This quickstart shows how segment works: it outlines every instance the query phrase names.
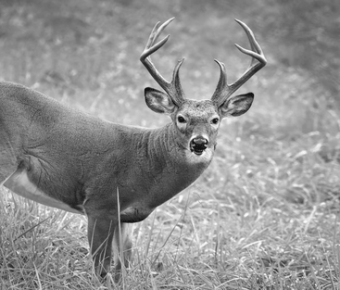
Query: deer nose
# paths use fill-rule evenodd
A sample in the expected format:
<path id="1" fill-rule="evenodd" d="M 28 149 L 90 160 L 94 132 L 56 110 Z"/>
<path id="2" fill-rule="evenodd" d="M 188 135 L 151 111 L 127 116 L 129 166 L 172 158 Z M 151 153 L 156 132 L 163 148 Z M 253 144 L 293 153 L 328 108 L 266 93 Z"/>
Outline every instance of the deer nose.
<path id="1" fill-rule="evenodd" d="M 209 142 L 206 138 L 200 136 L 193 138 L 190 142 L 190 148 L 191 152 L 193 152 L 197 155 L 201 155 L 205 149 L 206 149 Z"/>

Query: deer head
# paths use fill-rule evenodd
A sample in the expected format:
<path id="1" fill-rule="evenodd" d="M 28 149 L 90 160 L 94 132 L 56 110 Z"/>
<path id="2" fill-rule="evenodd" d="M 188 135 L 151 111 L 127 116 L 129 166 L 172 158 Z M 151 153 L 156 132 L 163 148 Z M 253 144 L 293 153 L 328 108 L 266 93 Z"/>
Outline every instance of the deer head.
<path id="1" fill-rule="evenodd" d="M 179 71 L 184 59 L 180 60 L 175 67 L 171 83 L 166 81 L 157 70 L 151 60 L 150 55 L 156 51 L 168 41 L 169 35 L 157 43 L 156 42 L 161 32 L 175 19 L 173 17 L 162 24 L 157 23 L 152 31 L 145 48 L 140 59 L 151 75 L 165 91 L 165 93 L 149 87 L 145 89 L 145 97 L 146 103 L 150 109 L 156 112 L 170 115 L 176 134 L 179 146 L 195 156 L 202 158 L 206 157 L 211 159 L 215 147 L 218 130 L 222 119 L 228 116 L 240 116 L 249 110 L 254 98 L 254 94 L 250 93 L 232 96 L 233 93 L 239 88 L 253 75 L 259 70 L 266 65 L 266 59 L 250 28 L 241 21 L 237 20 L 246 33 L 250 42 L 251 50 L 243 48 L 236 44 L 236 47 L 243 53 L 252 57 L 252 61 L 250 66 L 244 74 L 234 83 L 228 85 L 226 74 L 225 65 L 217 60 L 215 60 L 220 69 L 220 78 L 216 89 L 211 99 L 202 101 L 186 99 L 180 82 Z"/>

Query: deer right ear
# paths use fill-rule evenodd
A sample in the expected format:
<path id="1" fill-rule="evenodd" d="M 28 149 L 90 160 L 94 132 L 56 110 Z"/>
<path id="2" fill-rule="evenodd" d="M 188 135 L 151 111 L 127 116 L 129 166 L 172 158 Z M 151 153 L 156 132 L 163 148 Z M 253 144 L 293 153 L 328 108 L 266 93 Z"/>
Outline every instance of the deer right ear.
<path id="1" fill-rule="evenodd" d="M 222 117 L 233 116 L 239 116 L 247 112 L 251 106 L 254 98 L 254 94 L 252 93 L 249 93 L 245 94 L 232 96 L 225 101 L 220 107 L 219 110 Z"/>
<path id="2" fill-rule="evenodd" d="M 173 102 L 169 96 L 167 94 L 152 88 L 148 87 L 144 90 L 145 99 L 147 106 L 152 110 L 158 113 L 162 113 L 169 114 L 173 113 L 176 108 L 175 104 Z"/>

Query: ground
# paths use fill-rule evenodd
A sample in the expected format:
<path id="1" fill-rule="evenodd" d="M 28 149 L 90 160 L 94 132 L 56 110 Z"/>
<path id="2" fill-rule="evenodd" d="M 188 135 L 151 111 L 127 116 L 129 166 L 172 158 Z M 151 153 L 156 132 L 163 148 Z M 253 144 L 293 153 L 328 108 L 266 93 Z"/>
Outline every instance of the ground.
<path id="1" fill-rule="evenodd" d="M 49 95 L 66 104 L 113 122 L 150 127 L 163 126 L 168 119 L 149 110 L 144 102 L 143 89 L 147 86 L 158 87 L 138 60 L 154 23 L 176 16 L 175 20 L 166 30 L 172 35 L 167 45 L 154 55 L 153 60 L 163 75 L 169 78 L 177 60 L 186 57 L 180 76 L 187 96 L 194 99 L 210 98 L 217 84 L 219 71 L 213 59 L 218 59 L 226 64 L 229 80 L 233 81 L 244 72 L 251 61 L 234 47 L 233 42 L 247 47 L 247 39 L 234 18 L 244 21 L 252 28 L 268 60 L 268 65 L 251 79 L 239 92 L 254 91 L 255 101 L 249 112 L 242 117 L 225 120 L 221 127 L 217 150 L 213 163 L 195 184 L 159 208 L 145 221 L 136 225 L 133 234 L 133 261 L 121 284 L 111 288 L 132 289 L 340 289 L 340 206 L 339 85 L 340 59 L 338 53 L 340 29 L 339 2 L 330 0 L 321 3 L 315 0 L 291 1 L 233 1 L 211 0 L 142 1 L 76 0 L 49 1 L 45 0 L 0 2 L 0 79 L 21 83 Z M 35 204 L 13 196 L 4 189 L 0 189 L 0 289 L 104 289 L 93 274 L 86 236 L 86 218 Z"/>

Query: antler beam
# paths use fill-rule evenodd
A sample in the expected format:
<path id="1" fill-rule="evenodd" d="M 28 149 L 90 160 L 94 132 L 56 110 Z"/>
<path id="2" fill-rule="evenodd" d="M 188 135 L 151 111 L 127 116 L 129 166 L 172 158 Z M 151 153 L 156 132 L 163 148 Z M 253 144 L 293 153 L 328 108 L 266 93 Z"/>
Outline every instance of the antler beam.
<path id="1" fill-rule="evenodd" d="M 244 30 L 250 42 L 251 50 L 246 49 L 237 44 L 234 45 L 243 53 L 252 57 L 250 66 L 242 76 L 238 80 L 233 83 L 229 85 L 227 82 L 227 76 L 225 66 L 223 63 L 215 59 L 215 62 L 219 65 L 220 69 L 220 78 L 216 89 L 211 99 L 218 107 L 222 104 L 237 90 L 246 82 L 258 71 L 266 65 L 267 61 L 264 55 L 260 46 L 256 40 L 254 35 L 252 31 L 246 24 L 239 20 L 235 19 L 235 20 Z"/>
<path id="2" fill-rule="evenodd" d="M 165 44 L 169 40 L 170 35 L 168 35 L 157 43 L 155 43 L 163 30 L 172 22 L 174 18 L 171 18 L 159 26 L 160 22 L 157 22 L 150 35 L 145 48 L 143 52 L 140 57 L 140 60 L 147 69 L 151 75 L 155 80 L 168 94 L 171 98 L 177 105 L 184 101 L 183 96 L 183 92 L 180 81 L 179 74 L 179 70 L 184 60 L 184 59 L 178 61 L 173 73 L 173 77 L 171 83 L 164 79 L 155 66 L 152 62 L 150 56 Z"/>

